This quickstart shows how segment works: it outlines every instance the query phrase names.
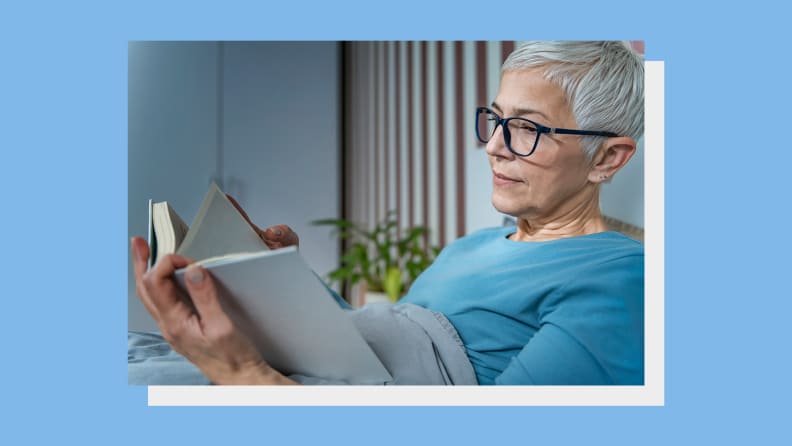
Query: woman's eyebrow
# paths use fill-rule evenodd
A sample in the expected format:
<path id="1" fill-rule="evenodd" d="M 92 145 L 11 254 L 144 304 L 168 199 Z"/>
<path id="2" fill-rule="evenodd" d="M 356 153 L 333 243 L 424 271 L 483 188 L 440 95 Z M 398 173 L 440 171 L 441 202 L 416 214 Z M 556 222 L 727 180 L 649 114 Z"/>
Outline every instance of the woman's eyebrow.
<path id="1" fill-rule="evenodd" d="M 533 114 L 541 116 L 545 121 L 551 121 L 549 117 L 540 111 L 529 108 L 515 108 L 514 110 L 515 116 L 520 116 L 524 115 Z M 501 112 L 504 110 L 497 104 L 494 100 L 491 105 L 496 111 Z"/>

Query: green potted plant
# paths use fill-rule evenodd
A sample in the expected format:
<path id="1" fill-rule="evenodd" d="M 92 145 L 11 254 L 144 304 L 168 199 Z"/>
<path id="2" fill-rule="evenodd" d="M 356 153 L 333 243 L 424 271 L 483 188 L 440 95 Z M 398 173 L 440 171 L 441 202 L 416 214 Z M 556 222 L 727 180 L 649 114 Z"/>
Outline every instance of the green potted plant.
<path id="1" fill-rule="evenodd" d="M 438 247 L 424 246 L 424 238 L 428 233 L 428 229 L 422 225 L 404 229 L 399 234 L 395 211 L 391 211 L 382 222 L 378 223 L 372 230 L 366 231 L 359 224 L 343 219 L 328 219 L 313 221 L 314 225 L 334 226 L 334 231 L 345 242 L 346 248 L 341 258 L 341 265 L 327 275 L 331 284 L 347 282 L 350 287 L 365 284 L 366 292 L 384 292 L 393 303 L 403 296 L 420 273 L 430 265 L 440 251 Z"/>

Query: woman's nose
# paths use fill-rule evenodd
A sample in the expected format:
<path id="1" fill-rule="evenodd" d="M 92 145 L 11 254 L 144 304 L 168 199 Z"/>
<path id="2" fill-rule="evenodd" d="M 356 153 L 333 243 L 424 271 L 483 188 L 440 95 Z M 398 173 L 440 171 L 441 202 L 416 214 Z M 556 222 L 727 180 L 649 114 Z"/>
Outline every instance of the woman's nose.
<path id="1" fill-rule="evenodd" d="M 498 125 L 495 129 L 492 135 L 486 145 L 486 151 L 488 155 L 499 157 L 510 157 L 514 155 L 508 150 L 503 133 L 503 125 Z"/>

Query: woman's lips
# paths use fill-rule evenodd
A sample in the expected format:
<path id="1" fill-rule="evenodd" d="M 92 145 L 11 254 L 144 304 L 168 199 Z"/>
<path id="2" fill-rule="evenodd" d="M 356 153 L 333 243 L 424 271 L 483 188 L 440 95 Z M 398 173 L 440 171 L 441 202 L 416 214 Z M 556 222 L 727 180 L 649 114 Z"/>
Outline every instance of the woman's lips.
<path id="1" fill-rule="evenodd" d="M 522 183 L 522 181 L 508 177 L 493 171 L 493 182 L 495 185 L 502 186 L 514 185 L 515 184 Z"/>

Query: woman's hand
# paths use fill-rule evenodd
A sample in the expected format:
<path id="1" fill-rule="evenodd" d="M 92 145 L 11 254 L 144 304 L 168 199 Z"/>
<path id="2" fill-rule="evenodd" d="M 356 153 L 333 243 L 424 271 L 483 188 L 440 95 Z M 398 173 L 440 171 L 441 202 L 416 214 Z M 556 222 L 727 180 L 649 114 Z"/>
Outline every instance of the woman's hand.
<path id="1" fill-rule="evenodd" d="M 290 246 L 299 246 L 299 237 L 289 226 L 281 224 L 270 227 L 265 230 L 261 230 L 258 226 L 254 224 L 238 202 L 231 196 L 231 195 L 225 194 L 231 202 L 253 228 L 264 242 L 271 249 L 275 249 Z"/>
<path id="2" fill-rule="evenodd" d="M 159 326 L 163 336 L 173 348 L 194 364 L 215 384 L 296 384 L 272 368 L 266 363 L 250 340 L 240 332 L 222 309 L 212 277 L 204 268 L 196 265 L 189 266 L 185 275 L 187 287 L 193 306 L 184 300 L 172 277 L 176 269 L 186 267 L 191 263 L 189 259 L 173 254 L 160 259 L 151 270 L 146 271 L 149 252 L 146 242 L 141 237 L 133 237 L 132 249 L 137 291 L 138 296 Z"/>

